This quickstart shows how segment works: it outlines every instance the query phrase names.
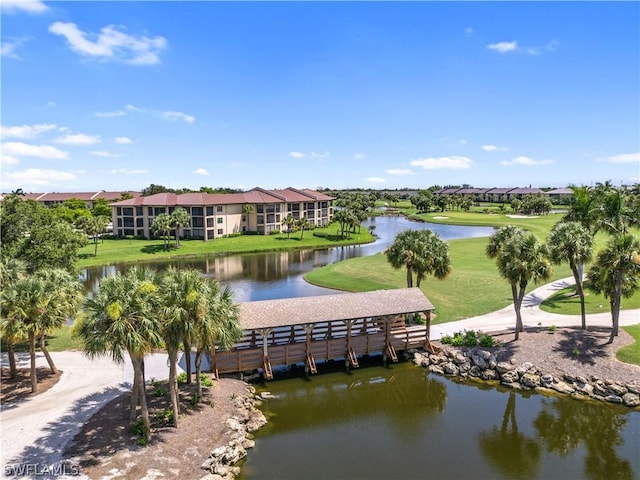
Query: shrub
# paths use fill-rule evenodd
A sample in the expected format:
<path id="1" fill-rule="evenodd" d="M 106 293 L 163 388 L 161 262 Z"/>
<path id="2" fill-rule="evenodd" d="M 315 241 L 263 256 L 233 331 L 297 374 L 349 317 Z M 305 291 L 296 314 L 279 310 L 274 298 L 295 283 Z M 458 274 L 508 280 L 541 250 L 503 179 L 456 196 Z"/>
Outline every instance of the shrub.
<path id="1" fill-rule="evenodd" d="M 465 338 L 464 337 L 462 333 L 463 332 L 455 332 L 451 344 L 454 346 L 460 346 L 464 345 Z"/>
<path id="2" fill-rule="evenodd" d="M 320 232 L 322 231 L 315 232 L 314 230 L 313 235 L 313 236 L 321 238 L 325 238 L 329 235 L 325 232 Z"/>
<path id="3" fill-rule="evenodd" d="M 268 233 L 271 235 L 277 235 L 281 234 L 281 231 L 279 230 L 273 230 Z"/>
<path id="4" fill-rule="evenodd" d="M 464 332 L 464 345 L 470 347 L 476 346 L 478 343 L 478 339 L 475 331 L 473 330 L 469 330 Z"/>
<path id="5" fill-rule="evenodd" d="M 485 347 L 491 347 L 495 346 L 495 339 L 491 336 L 486 334 L 482 334 L 479 339 L 479 342 L 480 346 Z"/>
<path id="6" fill-rule="evenodd" d="M 441 338 L 441 343 L 444 344 L 451 344 L 453 339 L 450 335 L 443 335 Z"/>
<path id="7" fill-rule="evenodd" d="M 214 384 L 212 379 L 207 375 L 205 373 L 201 373 L 201 377 L 200 378 L 202 386 L 209 387 L 213 387 Z"/>
<path id="8" fill-rule="evenodd" d="M 177 375 L 177 383 L 180 384 L 185 384 L 187 380 L 187 374 L 186 372 L 182 372 Z"/>
<path id="9" fill-rule="evenodd" d="M 137 436 L 143 436 L 144 434 L 144 428 L 142 418 L 131 425 L 131 432 Z"/>
<path id="10" fill-rule="evenodd" d="M 169 424 L 173 422 L 173 411 L 171 408 L 167 408 L 158 412 L 154 415 L 155 419 L 159 421 L 163 424 Z"/>

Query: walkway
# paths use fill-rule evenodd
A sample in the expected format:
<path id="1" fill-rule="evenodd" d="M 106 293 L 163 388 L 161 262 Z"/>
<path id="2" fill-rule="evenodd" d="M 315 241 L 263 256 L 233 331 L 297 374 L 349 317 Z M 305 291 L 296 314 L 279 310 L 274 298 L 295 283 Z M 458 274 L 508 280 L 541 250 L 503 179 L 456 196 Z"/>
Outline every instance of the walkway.
<path id="1" fill-rule="evenodd" d="M 0 415 L 2 439 L 2 474 L 5 474 L 5 466 L 11 464 L 37 463 L 41 465 L 59 465 L 62 452 L 82 426 L 101 406 L 127 389 L 132 378 L 131 364 L 118 365 L 106 358 L 90 360 L 79 352 L 57 352 L 52 354 L 58 367 L 64 372 L 58 384 L 46 392 L 15 406 L 3 406 Z M 572 279 L 568 278 L 540 287 L 524 298 L 523 317 L 525 327 L 544 326 L 580 326 L 580 317 L 551 314 L 541 311 L 538 307 L 542 300 L 556 291 L 569 285 Z M 480 329 L 488 333 L 513 328 L 516 320 L 512 305 L 499 311 L 473 318 L 431 327 L 431 339 L 439 339 L 442 334 L 450 334 L 465 329 Z M 167 378 L 168 374 L 165 354 L 149 356 L 145 365 L 147 378 Z M 588 325 L 611 326 L 611 321 L 607 306 L 605 313 L 588 316 Z M 640 322 L 640 310 L 621 311 L 620 325 L 628 325 Z M 28 365 L 28 358 L 24 355 L 21 359 L 22 366 Z M 6 354 L 2 354 L 1 362 L 4 367 L 7 363 Z M 38 365 L 46 365 L 43 357 L 39 354 Z"/>

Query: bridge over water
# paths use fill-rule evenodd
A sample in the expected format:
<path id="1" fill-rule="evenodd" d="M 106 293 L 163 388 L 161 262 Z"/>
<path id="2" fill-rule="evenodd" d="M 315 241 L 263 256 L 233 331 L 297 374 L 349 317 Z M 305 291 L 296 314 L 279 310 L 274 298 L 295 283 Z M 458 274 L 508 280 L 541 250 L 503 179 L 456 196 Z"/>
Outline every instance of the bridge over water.
<path id="1" fill-rule="evenodd" d="M 429 336 L 433 306 L 419 288 L 407 288 L 359 293 L 347 293 L 240 303 L 240 325 L 244 333 L 242 340 L 229 351 L 212 351 L 211 364 L 214 374 L 242 372 L 261 369 L 267 379 L 273 378 L 272 367 L 304 364 L 306 373 L 317 373 L 316 362 L 344 358 L 347 369 L 359 367 L 358 358 L 364 355 L 382 354 L 384 363 L 388 360 L 397 361 L 397 351 L 413 348 L 431 348 Z M 417 324 L 411 325 L 417 314 L 423 320 Z"/>

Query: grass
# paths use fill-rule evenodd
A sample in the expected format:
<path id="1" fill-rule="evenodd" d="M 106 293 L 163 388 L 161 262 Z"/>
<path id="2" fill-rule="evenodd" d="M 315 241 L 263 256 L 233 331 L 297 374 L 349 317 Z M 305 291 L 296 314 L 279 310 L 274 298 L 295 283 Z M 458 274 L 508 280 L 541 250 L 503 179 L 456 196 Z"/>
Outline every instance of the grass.
<path id="1" fill-rule="evenodd" d="M 632 326 L 622 327 L 636 340 L 633 344 L 620 348 L 616 353 L 617 359 L 623 362 L 633 364 L 640 365 L 640 324 L 630 325 Z"/>
<path id="2" fill-rule="evenodd" d="M 580 299 L 575 293 L 575 286 L 571 286 L 559 291 L 544 301 L 541 305 L 541 309 L 547 312 L 559 314 L 576 315 L 580 315 Z M 595 313 L 610 312 L 609 300 L 588 290 L 588 283 L 585 283 L 585 306 L 587 314 Z M 640 308 L 640 291 L 638 291 L 631 297 L 621 299 L 621 308 L 626 309 L 636 309 Z"/>
<path id="3" fill-rule="evenodd" d="M 422 282 L 421 289 L 437 309 L 435 323 L 442 323 L 472 317 L 500 309 L 512 303 L 510 285 L 499 277 L 495 264 L 483 254 L 487 243 L 486 237 L 448 241 L 452 263 L 452 272 L 444 281 L 429 277 Z M 367 291 L 381 289 L 401 288 L 406 286 L 406 269 L 395 270 L 391 267 L 383 253 L 370 256 L 356 258 L 332 264 L 312 271 L 305 275 L 305 279 L 311 283 L 347 291 Z M 569 268 L 563 265 L 555 268 L 553 279 L 565 278 L 571 274 Z M 533 289 L 538 285 L 530 285 L 529 290 Z"/>
<path id="4" fill-rule="evenodd" d="M 47 349 L 51 352 L 55 352 L 76 350 L 83 351 L 83 343 L 81 339 L 73 336 L 72 333 L 73 327 L 64 325 L 54 330 L 46 337 Z M 29 352 L 28 342 L 25 341 L 14 346 L 16 352 Z M 1 352 L 7 352 L 3 341 Z"/>
<path id="5" fill-rule="evenodd" d="M 150 261 L 181 257 L 208 255 L 218 255 L 232 253 L 249 253 L 280 250 L 324 248 L 344 245 L 359 244 L 371 242 L 375 239 L 367 229 L 362 228 L 360 232 L 351 234 L 351 238 L 340 239 L 338 224 L 333 224 L 326 227 L 304 232 L 304 236 L 300 240 L 300 232 L 292 233 L 288 239 L 287 234 L 267 235 L 246 235 L 228 238 L 221 238 L 210 241 L 194 240 L 181 240 L 179 249 L 175 249 L 173 240 L 171 243 L 172 247 L 169 251 L 164 251 L 163 240 L 129 239 L 106 239 L 98 244 L 98 255 L 93 257 L 94 247 L 92 243 L 80 249 L 77 268 L 106 265 L 123 262 Z M 313 236 L 314 233 L 327 234 L 324 237 Z"/>

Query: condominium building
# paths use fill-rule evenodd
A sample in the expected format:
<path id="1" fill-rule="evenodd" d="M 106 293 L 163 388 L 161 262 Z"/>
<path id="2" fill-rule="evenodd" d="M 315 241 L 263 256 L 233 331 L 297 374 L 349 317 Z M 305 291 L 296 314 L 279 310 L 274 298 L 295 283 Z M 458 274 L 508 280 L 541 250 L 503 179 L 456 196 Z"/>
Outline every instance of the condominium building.
<path id="1" fill-rule="evenodd" d="M 183 238 L 210 240 L 234 233 L 253 232 L 264 234 L 283 229 L 282 220 L 291 214 L 296 220 L 306 218 L 311 225 L 324 226 L 330 223 L 333 215 L 333 198 L 315 190 L 289 188 L 278 190 L 268 190 L 257 187 L 246 192 L 226 194 L 190 193 L 179 194 L 164 193 L 128 199 L 110 204 L 112 208 L 113 232 L 116 236 L 135 236 L 151 238 L 154 234 L 152 227 L 154 219 L 162 213 L 170 214 L 177 208 L 184 208 L 190 216 L 189 224 L 183 227 L 179 233 Z"/>

